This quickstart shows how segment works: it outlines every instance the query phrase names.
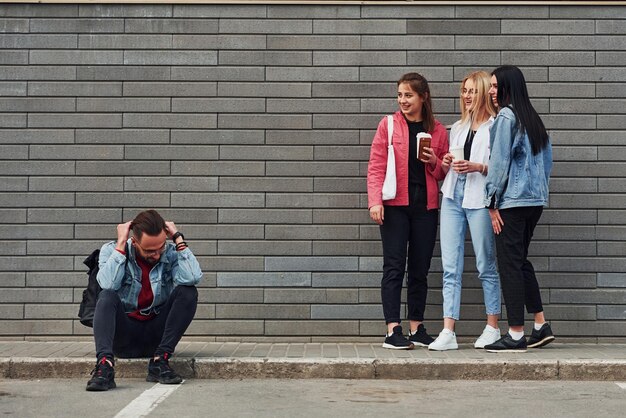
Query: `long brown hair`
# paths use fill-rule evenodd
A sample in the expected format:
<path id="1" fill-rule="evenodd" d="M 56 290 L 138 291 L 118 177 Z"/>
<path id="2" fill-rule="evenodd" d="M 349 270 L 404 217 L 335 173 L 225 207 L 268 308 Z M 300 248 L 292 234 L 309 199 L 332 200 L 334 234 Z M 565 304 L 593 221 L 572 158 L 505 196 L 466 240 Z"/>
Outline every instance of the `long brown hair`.
<path id="1" fill-rule="evenodd" d="M 398 81 L 397 84 L 398 86 L 403 83 L 407 83 L 413 91 L 417 94 L 424 100 L 422 108 L 422 114 L 424 129 L 428 132 L 432 132 L 435 126 L 435 119 L 433 114 L 431 96 L 429 86 L 427 81 L 421 74 L 414 72 L 404 74 Z"/>

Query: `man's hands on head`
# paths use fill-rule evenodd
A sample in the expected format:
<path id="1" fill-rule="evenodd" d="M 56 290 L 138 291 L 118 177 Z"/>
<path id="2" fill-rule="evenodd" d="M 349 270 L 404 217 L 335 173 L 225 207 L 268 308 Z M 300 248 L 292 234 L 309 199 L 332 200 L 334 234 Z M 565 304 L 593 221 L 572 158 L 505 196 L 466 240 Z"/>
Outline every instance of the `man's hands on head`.
<path id="1" fill-rule="evenodd" d="M 128 221 L 128 222 L 117 225 L 117 242 L 116 249 L 120 251 L 125 252 L 126 243 L 129 237 L 132 224 L 132 221 Z"/>
<path id="2" fill-rule="evenodd" d="M 173 223 L 175 222 L 167 221 L 165 223 L 167 238 L 171 239 L 174 234 L 178 231 L 176 225 Z"/>
<path id="3" fill-rule="evenodd" d="M 116 249 L 123 252 L 125 251 L 126 243 L 129 238 L 132 225 L 132 221 L 128 221 L 128 222 L 117 225 L 117 242 Z M 165 230 L 167 238 L 171 239 L 173 235 L 179 231 L 174 223 L 175 222 L 167 221 L 165 223 Z M 182 242 L 182 237 L 180 239 Z"/>

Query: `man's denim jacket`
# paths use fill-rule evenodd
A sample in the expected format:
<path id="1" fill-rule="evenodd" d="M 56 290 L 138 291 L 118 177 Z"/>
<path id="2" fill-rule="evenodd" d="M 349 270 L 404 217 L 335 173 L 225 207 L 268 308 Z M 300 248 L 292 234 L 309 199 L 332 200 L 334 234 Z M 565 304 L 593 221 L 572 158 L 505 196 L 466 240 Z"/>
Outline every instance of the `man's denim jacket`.
<path id="1" fill-rule="evenodd" d="M 126 313 L 137 310 L 138 297 L 142 287 L 141 280 L 141 270 L 136 261 L 134 248 L 129 238 L 127 247 L 129 251 L 128 255 L 128 263 L 126 263 L 126 256 L 115 250 L 116 242 L 112 241 L 103 245 L 100 251 L 99 260 L 99 269 L 97 280 L 102 289 L 108 289 L 116 291 L 124 305 Z M 202 277 L 202 273 L 198 262 L 189 248 L 177 252 L 174 244 L 168 242 L 165 250 L 157 264 L 152 267 L 149 276 L 154 298 L 151 306 L 141 311 L 142 314 L 148 314 L 153 310 L 157 314 L 161 305 L 166 301 L 176 285 L 197 285 Z"/>
<path id="2" fill-rule="evenodd" d="M 488 174 L 486 180 L 484 205 L 488 207 L 503 209 L 515 207 L 538 206 L 547 206 L 549 189 L 549 179 L 552 167 L 552 148 L 549 138 L 547 146 L 537 154 L 533 156 L 529 137 L 524 131 L 523 135 L 516 126 L 516 118 L 511 108 L 505 107 L 498 114 L 490 130 L 490 145 L 491 153 Z"/>

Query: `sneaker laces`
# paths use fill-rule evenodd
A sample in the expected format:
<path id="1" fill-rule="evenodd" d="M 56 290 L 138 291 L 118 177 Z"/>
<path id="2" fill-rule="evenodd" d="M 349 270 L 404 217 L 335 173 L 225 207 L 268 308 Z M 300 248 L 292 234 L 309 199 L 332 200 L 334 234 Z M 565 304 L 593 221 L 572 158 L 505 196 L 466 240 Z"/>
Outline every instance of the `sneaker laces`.
<path id="1" fill-rule="evenodd" d="M 110 365 L 107 363 L 107 359 L 108 358 L 104 357 L 99 361 L 97 362 L 95 368 L 91 371 L 90 375 L 97 376 L 102 376 L 103 372 L 103 368 Z"/>
<path id="2" fill-rule="evenodd" d="M 168 353 L 163 353 L 163 354 L 159 356 L 159 359 L 154 361 L 155 364 L 158 364 L 159 370 L 161 375 L 176 375 L 176 374 L 169 364 L 169 357 L 172 356 Z"/>

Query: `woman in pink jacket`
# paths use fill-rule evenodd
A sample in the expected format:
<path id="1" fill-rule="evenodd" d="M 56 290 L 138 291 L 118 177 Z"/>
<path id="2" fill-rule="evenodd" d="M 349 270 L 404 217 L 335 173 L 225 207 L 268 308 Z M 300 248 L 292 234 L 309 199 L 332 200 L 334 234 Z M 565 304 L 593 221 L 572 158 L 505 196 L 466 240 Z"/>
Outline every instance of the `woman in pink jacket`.
<path id="1" fill-rule="evenodd" d="M 383 201 L 382 190 L 387 165 L 388 127 L 386 116 L 379 124 L 372 143 L 368 171 L 368 205 L 371 219 L 379 225 L 383 248 L 383 277 L 381 283 L 381 295 L 387 331 L 383 347 L 393 349 L 412 349 L 415 345 L 427 346 L 434 340 L 427 333 L 422 323 L 427 295 L 427 278 L 434 247 L 438 223 L 439 191 L 438 181 L 445 177 L 446 172 L 442 166 L 442 158 L 448 151 L 448 139 L 445 127 L 434 118 L 429 87 L 426 79 L 418 73 L 409 73 L 402 76 L 398 82 L 397 100 L 400 110 L 393 115 L 393 131 L 392 142 L 395 155 L 397 189 L 395 198 Z M 400 324 L 401 295 L 408 253 L 407 301 L 407 316 L 410 323 L 410 332 L 407 339 L 403 334 Z M 421 132 L 427 132 L 432 136 L 431 147 L 426 149 L 422 159 L 418 159 L 418 146 L 416 135 Z"/>

